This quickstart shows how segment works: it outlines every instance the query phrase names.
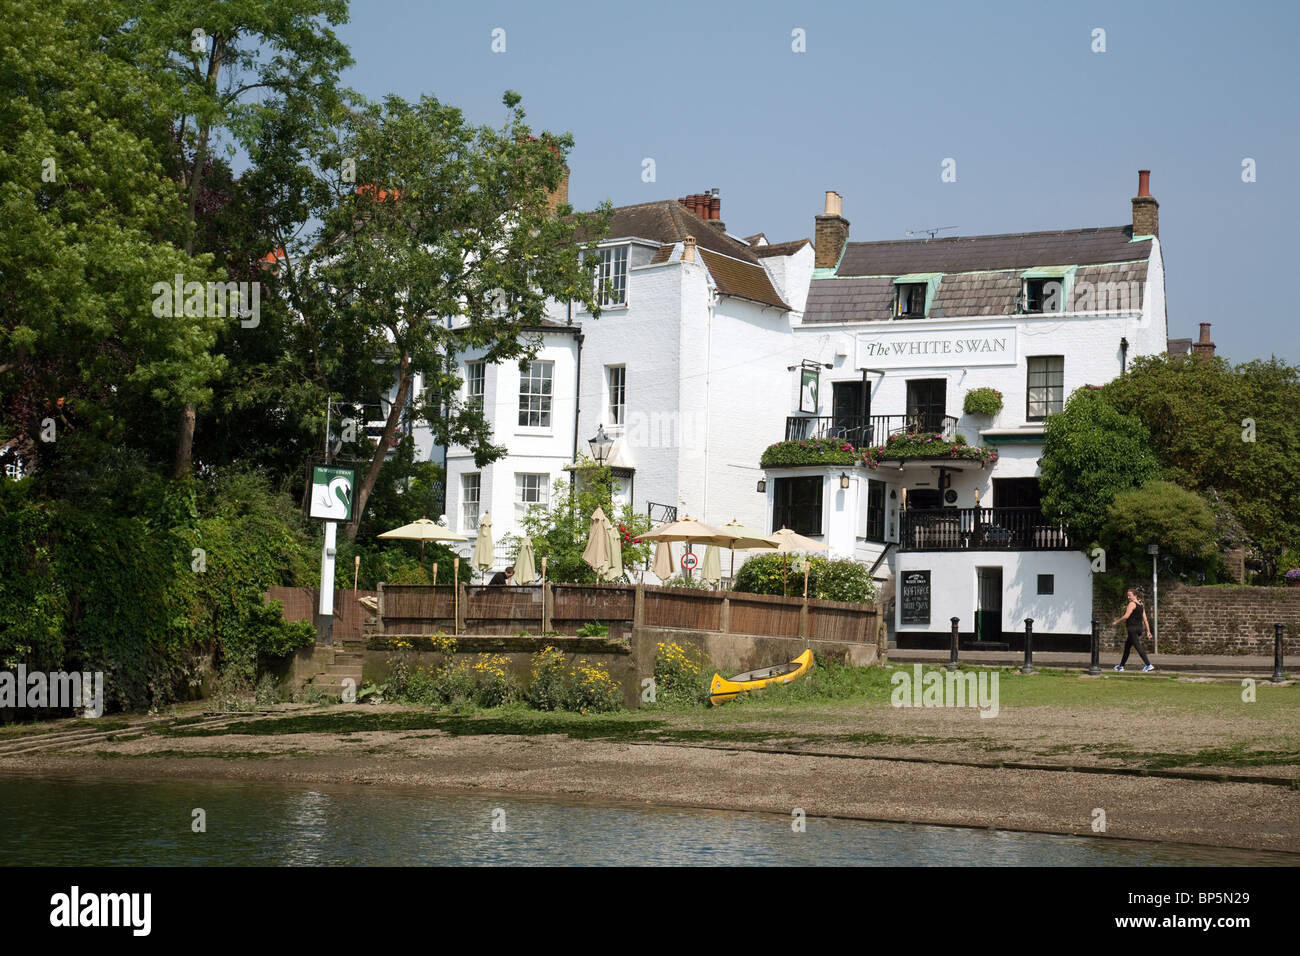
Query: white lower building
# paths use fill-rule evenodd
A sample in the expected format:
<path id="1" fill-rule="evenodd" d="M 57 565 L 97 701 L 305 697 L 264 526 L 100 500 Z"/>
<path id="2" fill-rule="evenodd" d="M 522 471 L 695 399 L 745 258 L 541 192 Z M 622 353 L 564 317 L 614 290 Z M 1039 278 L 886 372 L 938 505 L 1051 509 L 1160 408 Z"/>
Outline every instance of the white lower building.
<path id="1" fill-rule="evenodd" d="M 1092 613 L 1091 561 L 1039 505 L 1038 477 L 1044 424 L 1076 389 L 1112 380 L 1135 357 L 1167 350 L 1163 271 L 1154 200 L 1142 175 L 1131 226 L 961 238 L 852 243 L 834 193 L 818 223 L 817 265 L 802 321 L 796 328 L 797 359 L 789 392 L 796 395 L 777 441 L 808 443 L 768 451 L 765 486 L 772 529 L 784 526 L 824 541 L 834 554 L 867 562 L 893 599 L 892 627 L 899 647 L 946 647 L 955 617 L 964 646 L 1021 647 L 1028 617 L 1042 649 L 1086 647 Z M 891 451 L 870 464 L 834 464 L 854 456 L 839 450 L 877 447 L 911 436 L 906 457 Z M 995 415 L 964 412 L 968 392 L 995 388 L 1003 399 Z M 819 447 L 830 463 L 816 460 Z"/>

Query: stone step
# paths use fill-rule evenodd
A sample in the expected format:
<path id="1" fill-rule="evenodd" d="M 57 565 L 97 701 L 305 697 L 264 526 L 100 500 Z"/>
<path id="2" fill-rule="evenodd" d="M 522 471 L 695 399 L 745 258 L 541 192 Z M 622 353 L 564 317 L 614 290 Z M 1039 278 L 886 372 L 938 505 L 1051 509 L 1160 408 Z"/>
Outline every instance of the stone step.
<path id="1" fill-rule="evenodd" d="M 336 665 L 341 664 L 354 664 L 357 666 L 361 666 L 364 660 L 364 655 L 361 653 L 336 651 L 334 655 L 334 662 Z"/>

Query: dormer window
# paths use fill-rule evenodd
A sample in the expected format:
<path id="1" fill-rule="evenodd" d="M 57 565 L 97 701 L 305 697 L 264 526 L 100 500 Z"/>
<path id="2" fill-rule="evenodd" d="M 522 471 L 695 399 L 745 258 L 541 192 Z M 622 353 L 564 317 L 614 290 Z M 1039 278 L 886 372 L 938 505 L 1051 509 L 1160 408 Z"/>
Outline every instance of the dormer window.
<path id="1" fill-rule="evenodd" d="M 1023 280 L 1021 300 L 1021 312 L 1036 314 L 1059 312 L 1063 311 L 1063 284 L 1061 278 L 1033 278 Z"/>
<path id="2" fill-rule="evenodd" d="M 597 270 L 597 298 L 602 307 L 625 305 L 627 291 L 628 245 L 601 248 L 597 253 L 600 257 L 600 263 Z"/>
<path id="3" fill-rule="evenodd" d="M 899 283 L 895 285 L 896 290 L 893 309 L 894 319 L 920 319 L 925 318 L 927 283 Z"/>

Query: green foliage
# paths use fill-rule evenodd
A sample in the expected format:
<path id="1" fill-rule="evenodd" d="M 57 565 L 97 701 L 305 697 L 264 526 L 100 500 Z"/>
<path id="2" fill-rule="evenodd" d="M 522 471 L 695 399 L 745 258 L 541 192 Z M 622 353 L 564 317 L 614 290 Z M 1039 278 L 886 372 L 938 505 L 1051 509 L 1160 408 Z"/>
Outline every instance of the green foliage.
<path id="1" fill-rule="evenodd" d="M 990 464 L 998 459 L 998 449 L 967 445 L 964 436 L 958 435 L 951 441 L 946 440 L 941 433 L 917 433 L 901 433 L 890 436 L 884 445 L 862 449 L 860 453 L 861 463 L 870 468 L 876 468 L 881 461 L 921 458 L 943 458 L 978 461 Z"/>
<path id="2" fill-rule="evenodd" d="M 964 397 L 963 409 L 966 414 L 996 415 L 1003 408 L 1003 396 L 1001 392 L 990 387 L 983 387 L 969 390 Z"/>
<path id="3" fill-rule="evenodd" d="M 270 491 L 258 476 L 234 472 L 204 485 L 156 480 L 114 506 L 104 496 L 117 488 L 86 486 L 86 495 L 75 502 L 37 499 L 32 481 L 0 483 L 0 531 L 13 531 L 19 536 L 0 539 L 0 624 L 0 661 L 49 670 L 72 668 L 105 672 L 106 705 L 116 709 L 140 709 L 169 702 L 187 693 L 192 659 L 213 652 L 230 681 L 251 686 L 260 657 L 281 656 L 315 639 L 309 623 L 286 624 L 277 610 L 262 604 L 267 587 L 311 582 L 314 551 L 293 502 Z"/>
<path id="4" fill-rule="evenodd" d="M 1212 499 L 1217 497 L 1241 525 L 1253 553 L 1248 557 L 1267 581 L 1276 578 L 1282 553 L 1300 541 L 1300 511 L 1294 504 L 1300 497 L 1300 369 L 1276 358 L 1232 366 L 1224 360 L 1158 356 L 1137 358 L 1128 374 L 1104 386 L 1102 391 L 1115 407 L 1140 419 L 1148 427 L 1151 445 L 1169 480 Z"/>
<path id="5" fill-rule="evenodd" d="M 563 708 L 567 695 L 568 674 L 564 654 L 556 648 L 549 645 L 532 655 L 530 662 L 530 677 L 526 692 L 526 700 L 532 706 L 540 710 L 547 711 Z"/>
<path id="6" fill-rule="evenodd" d="M 808 594 L 811 598 L 859 603 L 873 603 L 876 595 L 875 585 L 864 565 L 850 559 L 834 559 L 823 557 L 814 557 L 807 559 L 809 565 Z M 759 554 L 749 558 L 736 572 L 733 590 L 750 593 L 790 596 L 801 596 L 803 585 L 802 567 L 785 554 Z"/>
<path id="7" fill-rule="evenodd" d="M 1215 516 L 1209 505 L 1197 494 L 1166 481 L 1149 481 L 1139 488 L 1118 492 L 1110 505 L 1099 541 L 1106 550 L 1108 569 L 1132 577 L 1139 577 L 1150 570 L 1150 559 L 1145 549 L 1150 542 L 1158 542 L 1161 550 L 1160 559 L 1167 571 L 1185 579 L 1215 583 L 1221 571 L 1221 564 L 1215 531 Z"/>
<path id="8" fill-rule="evenodd" d="M 689 643 L 684 647 L 674 642 L 659 642 L 657 646 L 654 673 L 656 703 L 683 704 L 701 704 L 707 702 L 708 698 L 711 665 L 701 650 Z"/>
<path id="9" fill-rule="evenodd" d="M 577 632 L 577 636 L 582 637 L 609 637 L 609 627 L 597 621 L 591 621 L 581 627 Z"/>
<path id="10" fill-rule="evenodd" d="M 851 444 L 841 439 L 812 438 L 804 440 L 778 442 L 766 448 L 759 461 L 762 468 L 804 465 L 840 465 L 849 466 L 857 464 L 858 454 Z"/>
<path id="11" fill-rule="evenodd" d="M 1061 518 L 1082 547 L 1086 548 L 1098 537 L 1111 502 L 1118 493 L 1162 477 L 1162 470 L 1151 445 L 1148 429 L 1137 417 L 1117 410 L 1101 389 L 1080 389 L 1069 398 L 1062 412 L 1049 418 L 1045 430 L 1040 482 L 1044 515 Z"/>
<path id="12" fill-rule="evenodd" d="M 697 590 L 714 590 L 712 586 L 708 582 L 704 580 L 697 573 L 689 577 L 682 575 L 675 575 L 662 582 L 662 586 L 675 588 L 679 588 Z"/>
<path id="13" fill-rule="evenodd" d="M 543 556 L 548 559 L 548 577 L 556 583 L 589 583 L 598 581 L 595 572 L 582 558 L 589 536 L 592 516 L 598 507 L 615 523 L 622 542 L 623 580 L 630 580 L 629 569 L 647 561 L 651 545 L 645 542 L 638 543 L 631 539 L 649 531 L 651 526 L 647 517 L 634 511 L 630 505 L 615 509 L 613 502 L 614 477 L 610 468 L 597 466 L 585 457 L 580 459 L 573 488 L 564 478 L 554 482 L 549 507 L 530 507 L 522 522 L 523 530 L 532 538 L 538 569 Z"/>

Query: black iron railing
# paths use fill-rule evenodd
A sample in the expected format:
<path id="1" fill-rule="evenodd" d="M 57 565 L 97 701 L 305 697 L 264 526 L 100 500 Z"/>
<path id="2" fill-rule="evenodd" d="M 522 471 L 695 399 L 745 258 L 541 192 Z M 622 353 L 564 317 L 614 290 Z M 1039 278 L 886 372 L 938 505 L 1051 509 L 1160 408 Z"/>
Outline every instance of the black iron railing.
<path id="1" fill-rule="evenodd" d="M 891 435 L 902 434 L 939 433 L 949 442 L 955 438 L 957 419 L 951 416 L 923 413 L 912 415 L 867 416 L 848 415 L 828 416 L 787 416 L 785 441 L 798 441 L 816 438 L 841 439 L 858 447 L 884 444 Z"/>
<path id="2" fill-rule="evenodd" d="M 647 516 L 653 526 L 677 521 L 677 510 L 676 506 L 647 501 Z"/>
<path id="3" fill-rule="evenodd" d="M 1046 519 L 1037 507 L 1017 508 L 966 508 L 906 509 L 900 514 L 899 551 L 1023 550 L 1069 550 L 1071 546 L 1063 527 Z"/>

